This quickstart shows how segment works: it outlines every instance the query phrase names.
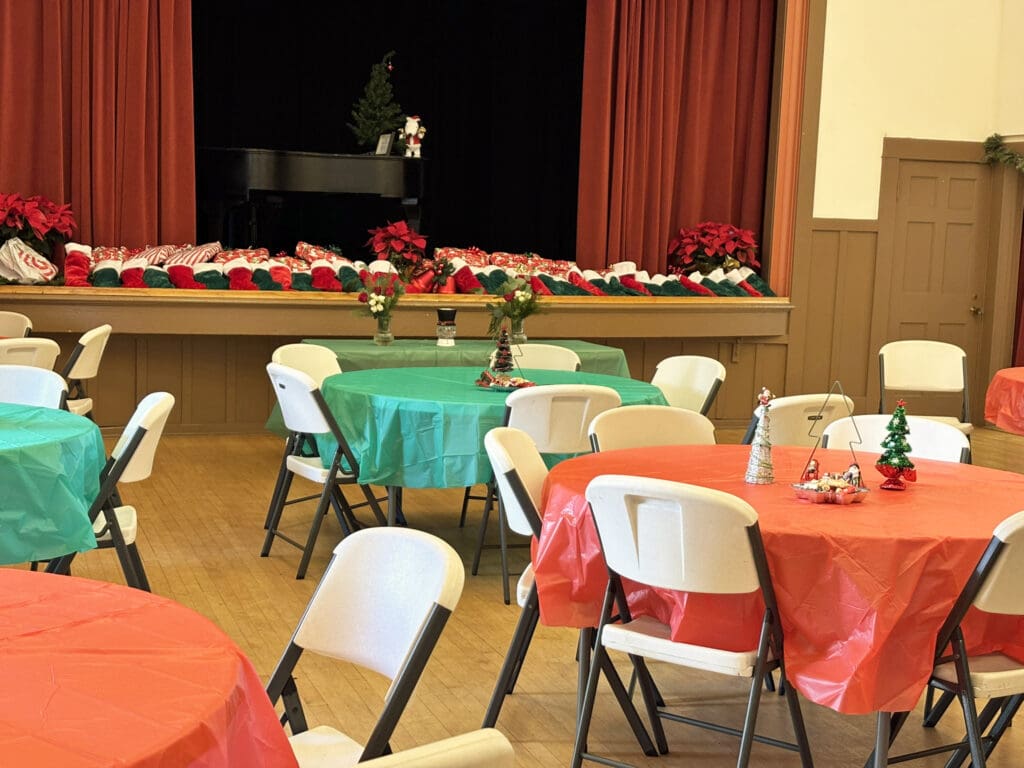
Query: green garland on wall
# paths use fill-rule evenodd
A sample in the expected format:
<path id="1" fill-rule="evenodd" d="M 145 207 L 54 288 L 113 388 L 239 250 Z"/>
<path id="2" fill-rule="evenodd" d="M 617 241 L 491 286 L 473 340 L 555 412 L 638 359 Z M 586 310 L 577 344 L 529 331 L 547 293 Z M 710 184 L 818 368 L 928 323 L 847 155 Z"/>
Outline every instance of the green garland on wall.
<path id="1" fill-rule="evenodd" d="M 1024 155 L 1007 148 L 1001 135 L 994 134 L 985 140 L 984 144 L 985 160 L 990 164 L 998 162 L 1002 163 L 1014 168 L 1020 172 L 1024 172 Z"/>

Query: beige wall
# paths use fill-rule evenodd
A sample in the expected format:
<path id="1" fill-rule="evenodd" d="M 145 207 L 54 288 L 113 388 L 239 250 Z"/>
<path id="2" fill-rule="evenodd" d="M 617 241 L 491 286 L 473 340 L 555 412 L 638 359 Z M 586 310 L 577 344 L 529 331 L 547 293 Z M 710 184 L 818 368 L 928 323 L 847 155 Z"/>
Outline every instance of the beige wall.
<path id="1" fill-rule="evenodd" d="M 873 219 L 877 217 L 883 137 L 897 137 L 978 141 L 995 132 L 1012 135 L 1024 132 L 1024 88 L 1019 74 L 1024 70 L 1024 55 L 1017 39 L 1024 17 L 1024 2 L 1013 0 L 828 0 L 826 21 L 813 216 L 817 218 Z"/>

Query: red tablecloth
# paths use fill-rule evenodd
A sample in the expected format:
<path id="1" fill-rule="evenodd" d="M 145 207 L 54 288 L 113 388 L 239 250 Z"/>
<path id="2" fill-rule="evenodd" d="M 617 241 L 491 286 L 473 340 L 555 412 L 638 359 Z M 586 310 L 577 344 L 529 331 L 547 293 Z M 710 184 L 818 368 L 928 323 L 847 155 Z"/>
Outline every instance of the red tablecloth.
<path id="1" fill-rule="evenodd" d="M 998 370 L 989 385 L 986 393 L 984 419 L 1003 430 L 1024 436 L 1024 366 Z"/>
<path id="2" fill-rule="evenodd" d="M 20 570 L 0 569 L 0 675 L 6 692 L 0 699 L 0 764 L 7 766 L 90 768 L 102 766 L 224 768 L 298 765 L 255 669 L 235 644 L 207 619 L 170 600 L 114 584 Z"/>
<path id="3" fill-rule="evenodd" d="M 936 634 L 999 521 L 1024 508 L 1024 476 L 975 466 L 918 460 L 918 481 L 902 492 L 878 490 L 881 478 L 872 467 L 876 454 L 858 454 L 870 492 L 862 504 L 818 505 L 796 499 L 789 483 L 798 478 L 810 453 L 804 448 L 772 447 L 775 484 L 749 486 L 743 479 L 750 448 L 744 445 L 665 447 L 605 452 L 564 461 L 551 470 L 544 492 L 542 537 L 533 546 L 542 621 L 547 625 L 585 627 L 597 624 L 607 573 L 583 492 L 593 476 L 610 473 L 647 475 L 720 489 L 745 499 L 757 510 L 784 626 L 787 674 L 798 690 L 811 701 L 851 714 L 913 709 L 923 691 L 930 672 Z M 763 608 L 759 595 L 727 597 L 634 589 L 629 600 L 635 615 L 651 615 L 672 626 L 673 639 L 694 642 L 710 641 L 731 649 L 755 647 Z M 1024 662 L 1024 619 L 1007 620 L 973 611 L 966 638 L 974 653 L 999 649 Z M 848 451 L 817 451 L 821 471 L 844 471 L 851 460 Z"/>

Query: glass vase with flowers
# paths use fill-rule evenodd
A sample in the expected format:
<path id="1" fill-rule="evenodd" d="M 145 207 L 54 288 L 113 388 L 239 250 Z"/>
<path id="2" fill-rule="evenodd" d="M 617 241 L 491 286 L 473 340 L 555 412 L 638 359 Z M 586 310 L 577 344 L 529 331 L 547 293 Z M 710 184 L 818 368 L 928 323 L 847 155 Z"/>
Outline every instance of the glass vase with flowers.
<path id="1" fill-rule="evenodd" d="M 360 314 L 376 319 L 376 331 L 373 338 L 375 345 L 389 345 L 395 340 L 391 328 L 392 312 L 404 292 L 404 285 L 396 272 L 370 272 L 363 270 L 359 274 L 363 289 L 358 295 L 358 299 L 364 306 L 356 311 Z"/>
<path id="2" fill-rule="evenodd" d="M 501 300 L 485 305 L 491 315 L 488 332 L 491 337 L 496 339 L 507 320 L 509 327 L 509 339 L 511 343 L 520 344 L 528 342 L 522 321 L 527 317 L 540 311 L 540 296 L 532 290 L 528 281 L 521 277 L 511 277 L 497 289 Z"/>

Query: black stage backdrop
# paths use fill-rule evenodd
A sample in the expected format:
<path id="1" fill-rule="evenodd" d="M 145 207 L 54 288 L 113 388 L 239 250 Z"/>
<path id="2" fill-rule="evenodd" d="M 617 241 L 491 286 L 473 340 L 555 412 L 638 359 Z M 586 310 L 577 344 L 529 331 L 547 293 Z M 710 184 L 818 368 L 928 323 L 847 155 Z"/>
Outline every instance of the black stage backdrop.
<path id="1" fill-rule="evenodd" d="M 198 0 L 192 3 L 196 147 L 237 147 L 334 153 L 363 153 L 348 126 L 354 104 L 363 93 L 372 65 L 394 49 L 392 86 L 404 113 L 420 115 L 427 130 L 423 146 L 426 181 L 421 226 L 430 246 L 477 246 L 488 251 L 533 252 L 549 258 L 574 259 L 585 0 L 507 0 L 497 3 L 474 0 L 391 0 L 387 2 L 284 3 L 271 0 Z M 252 244 L 291 250 L 298 239 L 325 244 L 338 243 L 353 258 L 365 257 L 366 229 L 403 216 L 401 206 L 381 200 L 303 194 L 274 233 L 279 242 Z"/>

